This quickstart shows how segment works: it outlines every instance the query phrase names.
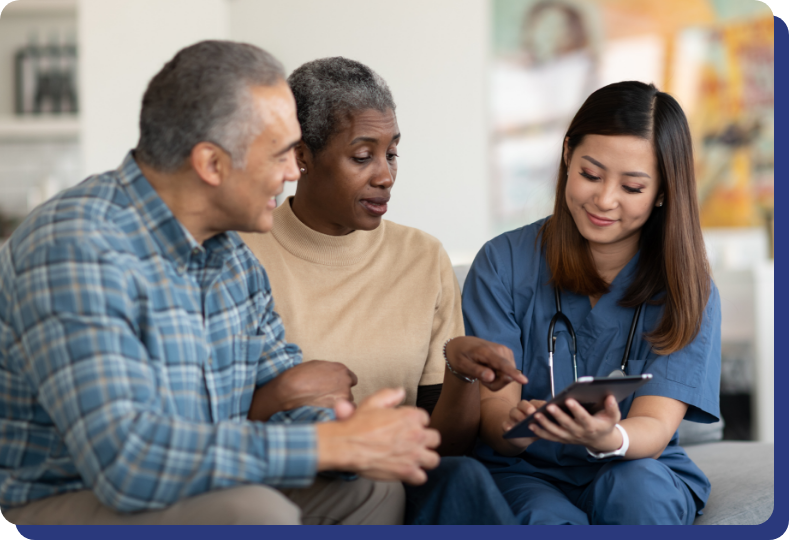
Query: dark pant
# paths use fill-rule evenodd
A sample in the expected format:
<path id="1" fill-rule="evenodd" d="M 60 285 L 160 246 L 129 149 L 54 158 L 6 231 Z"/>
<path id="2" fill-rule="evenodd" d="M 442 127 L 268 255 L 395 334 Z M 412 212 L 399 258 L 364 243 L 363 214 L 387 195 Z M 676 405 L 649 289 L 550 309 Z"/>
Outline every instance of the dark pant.
<path id="1" fill-rule="evenodd" d="M 405 486 L 406 496 L 406 506 L 405 523 L 417 525 L 434 524 L 516 524 L 517 522 L 507 502 L 502 496 L 485 466 L 474 459 L 467 457 L 442 457 L 440 465 L 435 469 L 428 471 L 428 481 L 420 486 Z"/>
<path id="2" fill-rule="evenodd" d="M 697 503 L 690 489 L 674 472 L 661 462 L 653 459 L 611 461 L 602 466 L 592 482 L 584 486 L 572 486 L 565 484 L 556 484 L 524 474 L 504 474 L 494 475 L 495 481 L 521 524 L 693 524 L 697 510 Z"/>

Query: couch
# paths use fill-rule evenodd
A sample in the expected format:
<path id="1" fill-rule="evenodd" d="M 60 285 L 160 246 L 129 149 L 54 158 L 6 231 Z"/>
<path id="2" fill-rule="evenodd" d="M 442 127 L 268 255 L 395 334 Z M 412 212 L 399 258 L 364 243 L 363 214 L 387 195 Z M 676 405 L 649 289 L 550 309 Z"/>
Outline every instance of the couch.
<path id="1" fill-rule="evenodd" d="M 763 523 L 771 516 L 774 508 L 774 444 L 746 441 L 722 441 L 722 423 L 706 425 L 683 421 L 680 427 L 680 441 L 689 456 L 709 478 L 712 486 L 711 494 L 703 514 L 695 519 L 694 525 L 723 525 L 727 524 L 756 525 Z"/>

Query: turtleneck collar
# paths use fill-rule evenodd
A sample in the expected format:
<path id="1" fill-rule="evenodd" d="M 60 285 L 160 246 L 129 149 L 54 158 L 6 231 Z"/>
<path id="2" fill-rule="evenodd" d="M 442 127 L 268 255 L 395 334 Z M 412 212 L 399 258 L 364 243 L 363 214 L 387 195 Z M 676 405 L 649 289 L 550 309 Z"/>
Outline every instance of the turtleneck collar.
<path id="1" fill-rule="evenodd" d="M 358 230 L 343 236 L 331 236 L 320 233 L 312 229 L 300 221 L 291 208 L 291 196 L 273 212 L 274 223 L 271 233 L 286 250 L 298 258 L 311 262 L 329 266 L 348 266 L 360 263 L 371 257 L 378 248 L 383 240 L 386 221 L 382 220 L 380 226 L 372 231 L 364 231 Z"/>

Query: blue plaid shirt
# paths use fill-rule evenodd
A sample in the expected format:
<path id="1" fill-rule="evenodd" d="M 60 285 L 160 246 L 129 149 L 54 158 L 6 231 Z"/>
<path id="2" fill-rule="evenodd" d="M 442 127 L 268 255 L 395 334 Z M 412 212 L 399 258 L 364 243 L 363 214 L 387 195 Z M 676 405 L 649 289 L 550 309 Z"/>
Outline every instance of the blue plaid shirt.
<path id="1" fill-rule="evenodd" d="M 181 225 L 143 175 L 130 153 L 116 171 L 93 176 L 34 210 L 0 251 L 0 506 L 8 508 L 73 490 L 91 489 L 103 504 L 122 512 L 159 509 L 185 498 L 216 489 L 251 483 L 285 487 L 309 486 L 317 470 L 315 422 L 332 417 L 328 410 L 305 407 L 263 423 L 246 420 L 254 389 L 301 361 L 301 351 L 286 341 L 280 318 L 274 311 L 268 277 L 235 232 L 220 234 L 199 245 Z"/>

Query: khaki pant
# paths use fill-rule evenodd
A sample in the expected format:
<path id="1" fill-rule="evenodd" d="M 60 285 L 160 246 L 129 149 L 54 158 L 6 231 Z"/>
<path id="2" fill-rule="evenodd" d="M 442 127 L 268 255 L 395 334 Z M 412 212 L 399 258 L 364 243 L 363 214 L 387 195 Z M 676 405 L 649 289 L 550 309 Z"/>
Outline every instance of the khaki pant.
<path id="1" fill-rule="evenodd" d="M 309 488 L 278 490 L 264 485 L 249 485 L 211 492 L 183 500 L 163 510 L 126 514 L 119 513 L 101 504 L 91 491 L 81 491 L 59 495 L 30 503 L 24 506 L 4 511 L 3 516 L 14 525 L 87 524 L 122 525 L 156 525 L 177 524 L 201 525 L 314 524 L 402 524 L 405 504 L 404 490 L 400 483 L 373 482 L 364 478 L 349 482 L 341 480 L 330 480 L 318 477 Z"/>

